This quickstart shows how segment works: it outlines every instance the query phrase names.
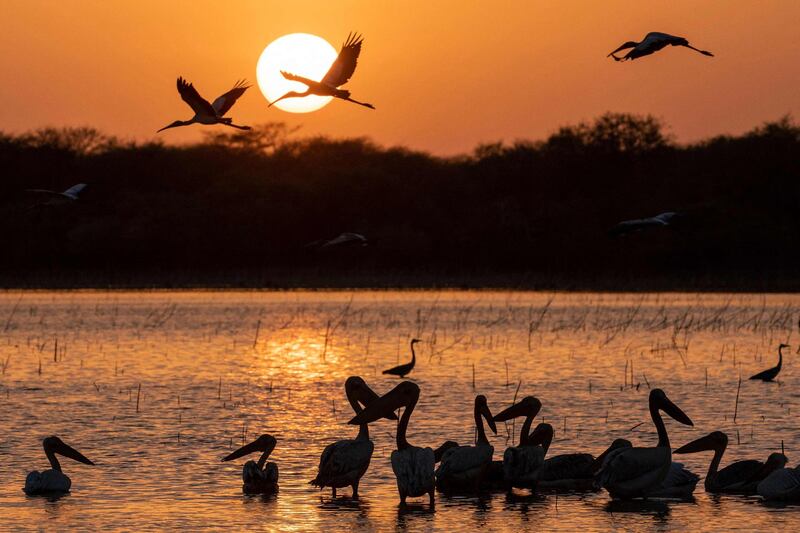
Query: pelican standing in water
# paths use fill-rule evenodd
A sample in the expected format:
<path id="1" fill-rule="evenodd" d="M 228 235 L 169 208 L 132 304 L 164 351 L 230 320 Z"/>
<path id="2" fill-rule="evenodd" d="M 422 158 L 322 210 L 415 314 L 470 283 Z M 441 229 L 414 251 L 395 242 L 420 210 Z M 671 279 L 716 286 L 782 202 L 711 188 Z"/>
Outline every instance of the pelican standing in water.
<path id="1" fill-rule="evenodd" d="M 474 401 L 474 419 L 477 431 L 477 438 L 474 446 L 456 446 L 446 451 L 442 456 L 441 462 L 436 471 L 437 488 L 442 491 L 461 490 L 472 490 L 476 492 L 480 490 L 482 481 L 492 462 L 492 457 L 494 449 L 487 439 L 483 423 L 484 418 L 493 432 L 497 433 L 496 426 L 484 395 L 477 395 Z"/>
<path id="2" fill-rule="evenodd" d="M 687 39 L 659 32 L 649 32 L 641 42 L 628 41 L 606 56 L 611 57 L 616 61 L 634 60 L 640 57 L 646 56 L 658 51 L 669 45 L 674 46 L 683 46 L 707 56 L 713 57 L 712 53 L 707 51 L 698 49 L 690 45 Z M 628 48 L 633 48 L 624 57 L 620 58 L 613 54 Z"/>
<path id="3" fill-rule="evenodd" d="M 412 355 L 412 358 L 410 362 L 405 364 L 399 365 L 389 369 L 383 371 L 382 374 L 389 375 L 394 375 L 403 378 L 412 371 L 415 366 L 416 361 L 415 352 L 415 344 L 421 342 L 421 340 L 415 338 L 410 341 L 410 347 Z"/>
<path id="4" fill-rule="evenodd" d="M 543 463 L 545 453 L 543 447 L 530 441 L 530 428 L 533 420 L 541 409 L 542 405 L 538 399 L 532 396 L 527 396 L 520 401 L 497 414 L 493 419 L 498 422 L 524 416 L 525 420 L 520 431 L 519 445 L 508 447 L 504 453 L 502 464 L 504 482 L 508 488 L 520 488 L 535 489 L 535 474 Z"/>
<path id="5" fill-rule="evenodd" d="M 94 463 L 79 452 L 65 443 L 57 436 L 44 438 L 42 444 L 47 458 L 52 468 L 41 472 L 33 471 L 27 475 L 23 491 L 29 495 L 37 495 L 69 492 L 71 487 L 71 479 L 63 473 L 56 454 L 66 457 L 87 465 L 94 465 Z"/>
<path id="6" fill-rule="evenodd" d="M 355 439 L 341 440 L 326 446 L 321 456 L 317 476 L 309 483 L 322 489 L 326 487 L 332 487 L 332 496 L 336 498 L 336 489 L 348 486 L 352 486 L 352 498 L 358 498 L 358 491 L 359 481 L 368 468 L 374 448 L 374 444 L 369 437 L 368 424 L 364 423 L 359 425 L 359 432 Z M 359 414 L 362 410 L 362 405 L 365 407 L 378 398 L 377 394 L 371 389 L 361 377 L 351 376 L 345 381 L 345 389 L 346 395 L 355 413 Z M 397 421 L 397 416 L 392 412 L 385 417 Z"/>
<path id="7" fill-rule="evenodd" d="M 767 382 L 772 382 L 777 377 L 780 372 L 782 368 L 782 349 L 791 347 L 787 344 L 780 343 L 778 350 L 779 359 L 778 364 L 774 367 L 763 371 L 750 377 L 749 380 L 761 380 Z"/>
<path id="8" fill-rule="evenodd" d="M 433 449 L 413 446 L 407 441 L 406 434 L 411 415 L 419 399 L 420 388 L 411 381 L 404 381 L 383 396 L 373 402 L 351 420 L 348 424 L 357 425 L 369 423 L 386 416 L 401 407 L 405 408 L 398 424 L 396 435 L 397 449 L 391 453 L 391 462 L 393 471 L 396 477 L 401 506 L 405 507 L 407 496 L 416 497 L 428 494 L 431 507 L 434 506 L 435 480 L 434 476 L 435 454 Z"/>
<path id="9" fill-rule="evenodd" d="M 266 462 L 272 452 L 276 446 L 277 442 L 275 438 L 268 434 L 263 434 L 254 441 L 238 449 L 221 460 L 225 462 L 258 452 L 263 452 L 257 463 L 251 459 L 245 463 L 242 473 L 243 483 L 242 491 L 246 494 L 271 494 L 278 491 L 278 465 L 273 462 Z"/>
<path id="10" fill-rule="evenodd" d="M 614 499 L 627 499 L 643 497 L 666 497 L 684 497 L 691 494 L 699 478 L 686 470 L 678 463 L 673 463 L 669 439 L 664 422 L 661 415 L 662 411 L 675 420 L 685 425 L 693 426 L 691 419 L 667 397 L 661 389 L 653 389 L 649 396 L 649 411 L 657 431 L 659 440 L 655 447 L 641 447 L 621 448 L 613 451 L 608 454 L 601 469 L 596 478 L 596 483 L 607 489 Z"/>
<path id="11" fill-rule="evenodd" d="M 728 438 L 726 434 L 720 431 L 716 431 L 695 440 L 678 449 L 673 453 L 680 454 L 696 453 L 711 450 L 715 452 L 711 462 L 704 482 L 705 490 L 710 493 L 754 494 L 759 483 L 774 471 L 785 467 L 787 460 L 785 455 L 778 453 L 771 453 L 766 462 L 755 460 L 744 460 L 731 463 L 722 469 L 718 470 L 722 458 L 728 443 Z"/>
<path id="12" fill-rule="evenodd" d="M 290 91 L 269 104 L 268 108 L 285 98 L 303 97 L 311 95 L 329 96 L 346 100 L 371 109 L 375 109 L 372 104 L 361 102 L 350 98 L 350 91 L 337 88 L 347 83 L 354 73 L 361 50 L 363 38 L 357 34 L 351 33 L 343 45 L 338 56 L 322 79 L 317 81 L 287 72 L 280 71 L 284 78 L 305 84 L 307 88 L 305 92 Z"/>
<path id="13" fill-rule="evenodd" d="M 170 124 L 158 130 L 157 133 L 167 129 L 199 123 L 207 125 L 220 124 L 243 130 L 250 130 L 250 126 L 241 126 L 232 123 L 232 118 L 223 117 L 250 86 L 241 80 L 235 84 L 233 88 L 210 103 L 201 96 L 191 83 L 180 77 L 177 80 L 177 89 L 183 101 L 189 105 L 195 114 L 190 120 L 186 121 L 177 120 Z"/>

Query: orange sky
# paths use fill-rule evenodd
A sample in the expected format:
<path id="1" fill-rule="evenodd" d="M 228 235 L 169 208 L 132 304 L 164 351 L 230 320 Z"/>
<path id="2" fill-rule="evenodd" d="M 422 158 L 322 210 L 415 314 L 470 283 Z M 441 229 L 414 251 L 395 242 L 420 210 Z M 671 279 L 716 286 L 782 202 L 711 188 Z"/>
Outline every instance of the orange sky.
<path id="1" fill-rule="evenodd" d="M 233 107 L 231 115 L 242 124 L 278 121 L 302 125 L 302 133 L 370 137 L 382 144 L 400 144 L 441 154 L 469 151 L 480 142 L 543 137 L 561 125 L 592 118 L 608 110 L 655 114 L 669 123 L 679 140 L 694 140 L 714 133 L 740 133 L 763 121 L 790 113 L 800 116 L 800 2 L 795 0 L 635 1 L 490 1 L 450 0 L 423 1 L 181 0 L 4 0 L 4 26 L 1 38 L 0 130 L 16 132 L 47 125 L 91 125 L 124 138 L 146 139 L 172 120 L 190 118 L 192 114 L 176 93 L 175 77 L 187 76 L 210 101 L 243 76 L 255 81 L 255 64 L 263 48 L 276 37 L 293 32 L 317 33 L 338 48 L 350 29 L 362 32 L 366 38 L 358 69 L 348 86 L 355 98 L 376 104 L 376 112 L 337 100 L 314 114 L 297 115 L 270 108 L 255 86 Z M 626 40 L 639 40 L 650 30 L 685 36 L 696 46 L 713 51 L 717 57 L 707 58 L 685 49 L 671 49 L 631 63 L 616 63 L 604 56 Z M 161 133 L 166 142 L 183 142 L 200 138 L 201 125 Z"/>

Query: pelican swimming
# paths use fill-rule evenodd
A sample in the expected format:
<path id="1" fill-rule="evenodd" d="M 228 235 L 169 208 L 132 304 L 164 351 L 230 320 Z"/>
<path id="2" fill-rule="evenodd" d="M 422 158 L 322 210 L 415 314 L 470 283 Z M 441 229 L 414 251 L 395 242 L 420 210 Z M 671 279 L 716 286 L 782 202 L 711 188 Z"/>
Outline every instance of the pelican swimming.
<path id="1" fill-rule="evenodd" d="M 374 447 L 373 443 L 369 437 L 368 424 L 364 423 L 359 425 L 359 432 L 355 439 L 340 440 L 326 446 L 321 456 L 317 476 L 309 483 L 322 489 L 326 487 L 332 487 L 332 496 L 336 498 L 336 489 L 348 486 L 352 486 L 352 497 L 357 499 L 359 482 L 369 466 Z M 351 376 L 345 381 L 345 389 L 346 395 L 355 413 L 359 414 L 362 410 L 361 405 L 367 406 L 378 397 L 361 377 Z M 397 416 L 392 412 L 385 417 L 397 421 Z"/>
<path id="2" fill-rule="evenodd" d="M 800 465 L 794 468 L 781 468 L 776 470 L 771 473 L 757 485 L 757 494 L 768 501 L 787 501 L 796 502 L 800 501 Z"/>
<path id="3" fill-rule="evenodd" d="M 596 483 L 607 489 L 614 499 L 626 499 L 651 496 L 662 488 L 662 483 L 668 480 L 669 491 L 658 495 L 662 497 L 675 497 L 684 496 L 689 489 L 694 490 L 690 478 L 697 476 L 685 470 L 679 463 L 673 463 L 669 439 L 664 422 L 661 416 L 662 411 L 682 424 L 693 426 L 691 419 L 667 397 L 661 389 L 653 389 L 649 396 L 649 411 L 657 431 L 659 439 L 656 447 L 641 447 L 621 448 L 613 451 L 604 459 L 604 463 L 596 478 Z"/>
<path id="4" fill-rule="evenodd" d="M 403 378 L 412 371 L 414 367 L 416 362 L 415 353 L 415 344 L 421 342 L 421 340 L 415 338 L 410 341 L 410 347 L 412 355 L 412 358 L 410 362 L 405 364 L 399 365 L 383 371 L 382 374 L 394 375 Z"/>
<path id="5" fill-rule="evenodd" d="M 445 491 L 466 489 L 478 491 L 488 468 L 491 464 L 494 449 L 487 439 L 484 428 L 483 421 L 485 419 L 493 433 L 497 433 L 496 426 L 484 395 L 479 395 L 475 397 L 473 413 L 477 432 L 477 438 L 474 446 L 459 446 L 451 448 L 445 452 L 435 473 L 438 489 Z"/>
<path id="6" fill-rule="evenodd" d="M 238 449 L 222 459 L 223 462 L 229 461 L 257 452 L 263 452 L 257 463 L 251 459 L 244 464 L 242 473 L 243 483 L 242 491 L 247 494 L 271 494 L 278 491 L 278 465 L 273 462 L 266 462 L 272 452 L 276 446 L 277 442 L 275 438 L 268 434 L 263 434 L 254 441 Z"/>
<path id="7" fill-rule="evenodd" d="M 42 189 L 27 189 L 26 192 L 35 194 L 48 198 L 32 207 L 43 206 L 51 206 L 67 204 L 78 200 L 80 192 L 88 186 L 84 183 L 80 183 L 70 187 L 62 192 Z"/>
<path id="8" fill-rule="evenodd" d="M 787 460 L 785 455 L 777 453 L 771 453 L 766 462 L 755 460 L 745 460 L 733 462 L 719 471 L 718 468 L 728 443 L 728 437 L 724 432 L 716 431 L 690 442 L 673 452 L 677 454 L 695 453 L 712 450 L 715 452 L 710 464 L 704 483 L 706 492 L 713 493 L 751 494 L 756 492 L 758 484 L 774 471 L 785 467 Z"/>
<path id="9" fill-rule="evenodd" d="M 780 372 L 782 368 L 782 349 L 791 347 L 787 344 L 780 343 L 778 350 L 779 359 L 778 364 L 774 367 L 763 371 L 750 377 L 749 380 L 761 380 L 767 382 L 771 382 L 777 377 Z"/>
<path id="10" fill-rule="evenodd" d="M 541 446 L 530 441 L 530 428 L 533 420 L 541 409 L 542 405 L 538 399 L 532 396 L 527 396 L 517 403 L 505 409 L 493 417 L 494 421 L 501 422 L 524 416 L 525 420 L 520 431 L 519 446 L 511 446 L 506 449 L 503 456 L 502 466 L 504 482 L 508 488 L 521 488 L 534 489 L 536 482 L 536 473 L 543 463 L 545 452 Z"/>
<path id="11" fill-rule="evenodd" d="M 43 439 L 42 444 L 47 458 L 52 468 L 41 472 L 33 471 L 27 475 L 23 491 L 29 495 L 36 495 L 69 492 L 71 485 L 71 479 L 63 473 L 56 454 L 66 457 L 87 465 L 94 465 L 94 463 L 79 452 L 65 443 L 57 435 Z"/>
<path id="12" fill-rule="evenodd" d="M 304 84 L 308 87 L 305 92 L 290 91 L 269 104 L 268 108 L 286 98 L 303 97 L 311 95 L 330 96 L 352 102 L 371 109 L 375 109 L 372 104 L 361 102 L 350 98 L 350 91 L 337 88 L 347 83 L 354 73 L 361 50 L 363 38 L 356 34 L 350 34 L 343 45 L 337 58 L 320 82 L 284 71 L 280 72 L 286 80 L 296 81 Z"/>
<path id="13" fill-rule="evenodd" d="M 190 120 L 186 121 L 177 120 L 170 124 L 158 130 L 157 133 L 170 128 L 185 126 L 197 123 L 207 125 L 220 124 L 243 130 L 250 130 L 250 126 L 241 126 L 232 123 L 232 119 L 224 116 L 234 104 L 250 86 L 245 81 L 241 80 L 235 84 L 233 88 L 210 103 L 201 96 L 191 83 L 180 77 L 177 80 L 177 89 L 183 101 L 189 105 L 195 114 Z"/>
<path id="14" fill-rule="evenodd" d="M 348 424 L 357 425 L 371 422 L 388 415 L 401 407 L 405 408 L 399 422 L 396 433 L 397 449 L 391 453 L 391 462 L 393 471 L 396 477 L 401 506 L 405 506 L 407 496 L 417 497 L 428 494 L 431 507 L 434 506 L 435 479 L 434 475 L 435 455 L 433 449 L 413 446 L 407 441 L 406 434 L 411 415 L 419 399 L 420 388 L 411 381 L 403 381 L 393 389 L 367 406 L 363 411 L 350 420 Z"/>
<path id="15" fill-rule="evenodd" d="M 607 55 L 617 61 L 634 60 L 640 57 L 646 56 L 660 50 L 669 45 L 676 46 L 683 46 L 707 56 L 713 57 L 712 53 L 707 51 L 698 49 L 690 45 L 687 39 L 680 37 L 658 32 L 649 32 L 641 42 L 628 41 Z M 634 48 L 621 58 L 614 55 L 615 53 L 628 48 Z"/>

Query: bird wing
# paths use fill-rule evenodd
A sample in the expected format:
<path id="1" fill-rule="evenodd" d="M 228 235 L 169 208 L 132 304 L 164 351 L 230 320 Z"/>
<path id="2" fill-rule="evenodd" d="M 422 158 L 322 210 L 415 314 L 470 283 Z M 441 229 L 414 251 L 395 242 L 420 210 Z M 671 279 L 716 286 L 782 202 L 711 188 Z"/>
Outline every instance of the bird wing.
<path id="1" fill-rule="evenodd" d="M 783 468 L 773 472 L 757 485 L 757 490 L 758 494 L 768 500 L 778 499 L 778 500 L 786 498 L 792 495 L 800 494 L 800 473 L 797 469 Z"/>
<path id="2" fill-rule="evenodd" d="M 63 193 L 58 192 L 50 190 L 38 189 L 26 189 L 26 192 L 35 194 L 44 195 L 61 198 L 63 197 Z"/>
<path id="3" fill-rule="evenodd" d="M 360 54 L 363 38 L 357 34 L 351 33 L 343 45 L 337 58 L 333 63 L 321 82 L 332 87 L 338 87 L 345 84 L 352 76 L 356 67 L 358 58 Z"/>
<path id="4" fill-rule="evenodd" d="M 662 41 L 666 44 L 674 40 L 680 40 L 684 38 L 675 36 L 661 32 L 649 32 L 643 40 L 641 44 L 647 43 L 649 45 L 662 42 Z"/>
<path id="5" fill-rule="evenodd" d="M 223 117 L 233 105 L 243 94 L 250 86 L 245 80 L 238 80 L 233 88 L 220 96 L 212 103 L 212 107 L 218 116 Z"/>
<path id="6" fill-rule="evenodd" d="M 664 212 L 652 218 L 659 223 L 664 225 L 668 225 L 678 214 L 674 212 Z"/>
<path id="7" fill-rule="evenodd" d="M 184 102 L 188 104 L 197 115 L 206 115 L 214 117 L 218 115 L 215 110 L 209 102 L 199 95 L 193 84 L 188 82 L 181 77 L 179 77 L 177 81 L 177 88 Z"/>
<path id="8" fill-rule="evenodd" d="M 316 479 L 311 484 L 321 486 L 330 482 L 341 476 L 366 469 L 370 461 L 374 446 L 371 440 L 342 440 L 329 445 L 324 450 L 320 458 L 319 471 Z"/>
<path id="9" fill-rule="evenodd" d="M 295 81 L 303 83 L 309 86 L 315 85 L 319 83 L 311 79 L 294 74 L 290 73 L 286 71 L 281 71 L 281 73 L 286 80 Z"/>
<path id="10" fill-rule="evenodd" d="M 436 477 L 444 476 L 466 472 L 472 470 L 490 462 L 493 454 L 493 446 L 481 445 L 483 446 L 461 446 L 452 448 L 446 451 L 436 471 Z"/>
<path id="11" fill-rule="evenodd" d="M 682 463 L 672 462 L 669 469 L 666 478 L 662 481 L 661 488 L 674 487 L 678 487 L 692 484 L 697 482 L 701 478 L 696 474 L 686 469 Z"/>
<path id="12" fill-rule="evenodd" d="M 732 463 L 718 471 L 715 482 L 721 487 L 730 487 L 746 483 L 753 476 L 763 467 L 763 462 L 756 460 L 745 460 Z"/>
<path id="13" fill-rule="evenodd" d="M 603 486 L 637 479 L 653 471 L 666 467 L 671 458 L 670 450 L 668 448 L 657 447 L 653 448 L 629 448 L 621 449 L 608 455 L 605 463 L 601 471 L 598 475 Z"/>
<path id="14" fill-rule="evenodd" d="M 552 481 L 566 479 L 579 479 L 592 477 L 592 466 L 594 462 L 594 458 L 589 454 L 583 453 L 574 453 L 555 456 L 544 460 L 544 463 L 538 472 L 538 479 L 544 481 Z"/>
<path id="15" fill-rule="evenodd" d="M 77 199 L 78 195 L 87 185 L 84 183 L 79 183 L 69 188 L 62 193 L 65 196 L 69 197 L 73 199 Z"/>

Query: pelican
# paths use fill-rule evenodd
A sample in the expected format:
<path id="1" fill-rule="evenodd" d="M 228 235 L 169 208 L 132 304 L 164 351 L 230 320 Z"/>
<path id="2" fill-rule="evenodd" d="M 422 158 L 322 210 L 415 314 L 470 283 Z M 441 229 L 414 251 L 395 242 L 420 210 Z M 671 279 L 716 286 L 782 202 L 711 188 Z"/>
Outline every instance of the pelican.
<path id="1" fill-rule="evenodd" d="M 43 439 L 42 443 L 47 458 L 52 468 L 41 472 L 33 471 L 27 475 L 23 491 L 29 495 L 36 495 L 69 492 L 71 485 L 71 479 L 63 473 L 56 454 L 66 457 L 87 465 L 95 464 L 76 450 L 65 443 L 57 435 Z"/>
<path id="2" fill-rule="evenodd" d="M 337 58 L 333 63 L 321 81 L 316 81 L 284 71 L 280 72 L 286 79 L 303 83 L 308 87 L 305 92 L 290 91 L 269 104 L 268 108 L 285 98 L 302 97 L 311 95 L 328 96 L 335 97 L 367 107 L 371 109 L 375 109 L 372 104 L 361 102 L 350 98 L 350 91 L 337 88 L 348 82 L 355 70 L 363 41 L 361 36 L 351 33 L 343 45 Z"/>
<path id="3" fill-rule="evenodd" d="M 316 478 L 308 483 L 322 489 L 326 487 L 332 487 L 332 496 L 336 498 L 336 489 L 352 485 L 352 497 L 357 499 L 359 482 L 369 466 L 374 447 L 373 443 L 369 437 L 368 424 L 364 423 L 359 425 L 359 432 L 355 439 L 341 440 L 326 446 L 321 456 L 318 471 Z M 351 376 L 345 381 L 345 389 L 346 395 L 355 413 L 359 414 L 362 410 L 360 403 L 366 406 L 378 397 L 361 377 Z M 385 417 L 397 421 L 397 417 L 392 411 Z"/>
<path id="4" fill-rule="evenodd" d="M 257 452 L 263 452 L 257 463 L 251 459 L 245 463 L 242 473 L 243 483 L 242 491 L 246 494 L 271 494 L 278 491 L 278 465 L 273 462 L 266 462 L 278 442 L 270 434 L 263 434 L 254 441 L 238 449 L 221 460 L 225 462 Z"/>
<path id="5" fill-rule="evenodd" d="M 677 212 L 665 212 L 655 216 L 641 219 L 634 219 L 622 221 L 615 225 L 609 232 L 610 236 L 614 237 L 628 234 L 629 233 L 641 231 L 650 228 L 656 228 L 668 226 L 679 216 Z"/>
<path id="6" fill-rule="evenodd" d="M 406 433 L 412 412 L 418 401 L 420 393 L 419 387 L 411 381 L 403 381 L 390 391 L 370 404 L 360 413 L 350 420 L 348 424 L 357 425 L 371 422 L 388 415 L 400 407 L 405 407 L 397 428 L 396 437 L 397 449 L 391 453 L 391 464 L 396 477 L 401 506 L 405 507 L 407 496 L 418 497 L 428 494 L 431 507 L 434 507 L 434 498 L 435 480 L 434 476 L 435 454 L 432 449 L 413 446 L 406 440 Z"/>
<path id="7" fill-rule="evenodd" d="M 698 49 L 690 45 L 687 39 L 659 32 L 649 32 L 641 42 L 628 41 L 612 52 L 607 55 L 617 61 L 633 60 L 654 53 L 669 45 L 676 46 L 684 46 L 707 56 L 713 57 L 712 53 L 707 51 Z M 615 53 L 628 48 L 634 48 L 621 58 L 614 55 Z"/>
<path id="8" fill-rule="evenodd" d="M 403 378 L 407 375 L 412 371 L 414 367 L 416 362 L 414 345 L 422 341 L 415 338 L 410 341 L 410 347 L 412 355 L 412 358 L 410 362 L 405 364 L 399 365 L 389 369 L 383 371 L 382 374 L 389 375 L 394 375 Z"/>
<path id="9" fill-rule="evenodd" d="M 440 446 L 434 450 L 435 463 L 439 463 L 442 459 L 444 455 L 449 449 L 459 447 L 459 445 L 456 441 L 447 440 Z"/>
<path id="10" fill-rule="evenodd" d="M 781 370 L 782 366 L 782 349 L 791 347 L 787 344 L 780 343 L 778 350 L 779 358 L 778 364 L 774 367 L 763 371 L 750 377 L 749 380 L 761 380 L 767 382 L 771 382 L 777 377 Z"/>
<path id="11" fill-rule="evenodd" d="M 757 485 L 757 493 L 766 500 L 771 501 L 791 501 L 795 502 L 800 501 L 800 465 L 794 468 L 781 468 L 774 471 Z"/>
<path id="12" fill-rule="evenodd" d="M 503 469 L 503 477 L 507 488 L 522 488 L 535 489 L 535 476 L 537 471 L 543 463 L 545 453 L 543 448 L 530 440 L 530 428 L 533 420 L 541 409 L 542 405 L 538 399 L 532 396 L 527 396 L 517 403 L 507 408 L 493 417 L 494 421 L 505 421 L 515 418 L 524 416 L 525 420 L 520 431 L 519 445 L 515 447 L 511 446 L 505 450 L 502 463 Z"/>
<path id="13" fill-rule="evenodd" d="M 180 77 L 177 80 L 177 88 L 184 102 L 188 104 L 195 113 L 194 117 L 187 121 L 178 120 L 158 130 L 157 133 L 167 129 L 182 126 L 186 126 L 196 123 L 208 125 L 220 124 L 243 130 L 250 130 L 250 126 L 241 126 L 232 123 L 232 119 L 224 116 L 234 104 L 250 86 L 243 80 L 238 81 L 232 89 L 220 96 L 211 104 L 200 95 L 191 83 Z"/>
<path id="14" fill-rule="evenodd" d="M 658 491 L 660 497 L 677 497 L 683 495 L 691 488 L 691 477 L 697 477 L 682 467 L 679 463 L 673 463 L 668 435 L 661 415 L 662 411 L 682 424 L 693 426 L 691 419 L 667 397 L 661 389 L 653 389 L 649 396 L 649 408 L 651 417 L 656 427 L 659 439 L 656 447 L 642 447 L 620 448 L 608 454 L 601 469 L 596 478 L 596 483 L 607 489 L 614 499 L 626 499 L 652 496 Z M 663 482 L 668 482 L 669 490 L 661 490 Z"/>
<path id="15" fill-rule="evenodd" d="M 718 468 L 728 443 L 728 436 L 718 430 L 678 448 L 674 453 L 679 454 L 695 453 L 712 450 L 715 452 L 711 462 L 704 482 L 705 490 L 710 493 L 755 494 L 758 484 L 774 471 L 785 467 L 787 460 L 785 455 L 777 453 L 771 453 L 766 462 L 755 460 L 745 460 L 734 462 L 718 471 Z"/>
<path id="16" fill-rule="evenodd" d="M 445 491 L 456 489 L 473 489 L 477 492 L 486 473 L 492 462 L 492 457 L 494 449 L 487 439 L 484 428 L 483 421 L 485 419 L 493 433 L 497 433 L 496 426 L 484 395 L 477 395 L 474 401 L 474 419 L 478 436 L 474 446 L 459 446 L 451 448 L 444 453 L 436 471 L 437 489 Z"/>
<path id="17" fill-rule="evenodd" d="M 26 192 L 37 194 L 47 198 L 47 199 L 35 205 L 61 205 L 71 203 L 78 200 L 81 191 L 86 188 L 87 184 L 83 183 L 79 183 L 61 192 L 42 189 L 27 189 Z"/>

